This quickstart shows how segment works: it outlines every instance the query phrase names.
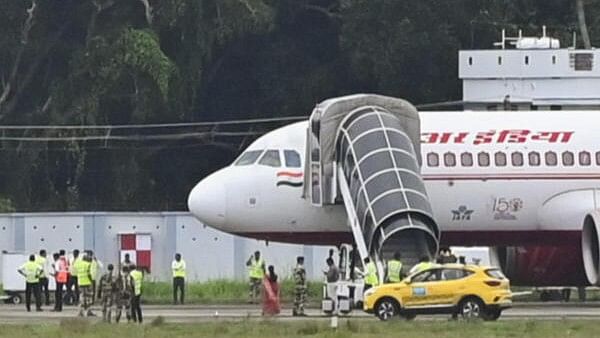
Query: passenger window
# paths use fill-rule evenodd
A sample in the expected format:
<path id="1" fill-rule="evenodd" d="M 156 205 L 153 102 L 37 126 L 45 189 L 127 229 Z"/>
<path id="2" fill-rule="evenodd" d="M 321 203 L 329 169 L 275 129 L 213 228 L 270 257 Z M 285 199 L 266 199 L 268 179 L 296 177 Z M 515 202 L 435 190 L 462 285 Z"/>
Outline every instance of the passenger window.
<path id="1" fill-rule="evenodd" d="M 581 151 L 583 152 L 579 152 L 579 164 L 582 166 L 590 166 L 591 164 L 591 157 L 590 153 L 586 151 Z"/>
<path id="2" fill-rule="evenodd" d="M 469 167 L 473 166 L 473 157 L 471 153 L 468 153 L 466 152 L 461 154 L 461 165 L 465 167 Z"/>
<path id="3" fill-rule="evenodd" d="M 439 165 L 439 157 L 437 153 L 435 153 L 431 152 L 427 154 L 427 163 L 429 167 L 438 167 Z"/>
<path id="4" fill-rule="evenodd" d="M 472 272 L 470 271 L 459 269 L 443 269 L 442 272 L 442 279 L 445 280 L 455 280 L 463 278 L 468 276 L 472 274 Z"/>
<path id="5" fill-rule="evenodd" d="M 558 161 L 557 158 L 557 156 L 555 152 L 550 151 L 545 153 L 545 162 L 547 166 L 556 166 Z"/>
<path id="6" fill-rule="evenodd" d="M 569 151 L 566 151 L 562 153 L 562 161 L 564 166 L 573 166 L 574 164 L 574 155 L 573 153 Z"/>
<path id="7" fill-rule="evenodd" d="M 518 167 L 523 166 L 524 161 L 523 154 L 520 152 L 513 152 L 511 155 L 511 161 L 513 166 L 517 166 Z"/>
<path id="8" fill-rule="evenodd" d="M 274 167 L 279 167 L 281 166 L 281 162 L 278 150 L 267 150 L 260 160 L 258 164 Z"/>
<path id="9" fill-rule="evenodd" d="M 494 158 L 495 156 L 495 165 L 498 166 L 503 167 L 501 166 L 506 166 L 507 162 L 507 157 L 505 153 L 501 152 L 496 152 Z"/>
<path id="10" fill-rule="evenodd" d="M 490 158 L 489 154 L 484 152 L 480 152 L 478 155 L 478 165 L 482 167 L 488 167 L 490 164 Z"/>
<path id="11" fill-rule="evenodd" d="M 301 161 L 299 153 L 293 150 L 284 150 L 284 155 L 285 159 L 286 167 L 293 168 L 300 168 L 301 166 Z"/>
<path id="12" fill-rule="evenodd" d="M 242 154 L 239 158 L 235 163 L 236 166 L 244 166 L 254 164 L 260 155 L 263 151 L 261 150 L 255 150 L 253 151 L 248 151 Z"/>
<path id="13" fill-rule="evenodd" d="M 449 167 L 453 167 L 456 166 L 456 157 L 454 153 L 453 153 L 448 152 L 444 154 L 444 162 L 445 166 Z"/>
<path id="14" fill-rule="evenodd" d="M 539 153 L 537 152 L 530 152 L 528 156 L 530 166 L 539 166 L 541 162 L 541 158 Z"/>
<path id="15" fill-rule="evenodd" d="M 441 269 L 431 269 L 433 270 L 428 270 L 423 272 L 416 275 L 412 278 L 412 282 L 424 282 L 437 281 L 441 279 Z"/>

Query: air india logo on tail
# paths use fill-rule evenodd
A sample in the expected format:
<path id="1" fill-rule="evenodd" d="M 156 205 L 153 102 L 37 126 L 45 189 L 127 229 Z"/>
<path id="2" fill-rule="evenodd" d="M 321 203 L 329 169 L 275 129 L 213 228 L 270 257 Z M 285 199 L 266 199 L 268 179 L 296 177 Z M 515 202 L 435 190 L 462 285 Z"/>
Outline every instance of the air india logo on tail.
<path id="1" fill-rule="evenodd" d="M 303 184 L 303 174 L 304 173 L 300 172 L 281 171 L 276 174 L 278 179 L 276 185 L 276 186 L 280 186 L 301 187 Z"/>

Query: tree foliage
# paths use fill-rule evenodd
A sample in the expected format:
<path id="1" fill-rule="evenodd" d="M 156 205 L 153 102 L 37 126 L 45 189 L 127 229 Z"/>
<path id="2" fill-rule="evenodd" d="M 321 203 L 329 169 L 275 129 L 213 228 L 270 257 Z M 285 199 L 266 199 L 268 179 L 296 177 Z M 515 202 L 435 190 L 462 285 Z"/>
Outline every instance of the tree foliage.
<path id="1" fill-rule="evenodd" d="M 374 0 L 106 0 L 16 1 L 0 0 L 0 124 L 45 124 L 117 124 L 200 121 L 308 114 L 316 102 L 325 98 L 357 92 L 373 92 L 402 97 L 420 103 L 460 99 L 460 83 L 457 77 L 457 50 L 472 48 L 490 48 L 504 27 L 513 35 L 520 28 L 527 34 L 539 34 L 542 25 L 547 25 L 552 35 L 560 38 L 563 45 L 571 45 L 571 31 L 579 29 L 575 0 L 424 0 L 420 1 Z M 187 193 L 200 178 L 229 162 L 250 139 L 229 139 L 225 143 L 207 138 L 146 144 L 70 142 L 66 143 L 32 143 L 0 142 L 0 211 L 75 210 L 184 210 Z M 600 0 L 582 0 L 592 45 L 600 46 Z M 20 136 L 33 135 L 34 131 L 24 130 Z"/>

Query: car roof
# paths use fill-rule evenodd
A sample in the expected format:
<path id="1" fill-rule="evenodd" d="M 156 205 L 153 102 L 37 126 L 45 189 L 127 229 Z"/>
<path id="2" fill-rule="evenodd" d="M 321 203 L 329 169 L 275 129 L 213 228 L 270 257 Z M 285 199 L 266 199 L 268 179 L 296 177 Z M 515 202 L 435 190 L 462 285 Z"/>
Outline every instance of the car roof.
<path id="1" fill-rule="evenodd" d="M 439 267 L 446 268 L 458 268 L 462 269 L 465 268 L 470 269 L 477 270 L 498 269 L 490 266 L 481 265 L 465 264 L 453 263 L 449 263 L 447 264 L 443 264 L 437 265 L 434 267 L 441 268 Z"/>

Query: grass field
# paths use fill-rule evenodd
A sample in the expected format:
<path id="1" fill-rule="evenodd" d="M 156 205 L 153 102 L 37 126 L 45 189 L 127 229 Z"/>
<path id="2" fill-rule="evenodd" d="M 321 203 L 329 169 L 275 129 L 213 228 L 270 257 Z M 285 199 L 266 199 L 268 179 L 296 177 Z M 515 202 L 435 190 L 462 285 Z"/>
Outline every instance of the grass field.
<path id="1" fill-rule="evenodd" d="M 341 320 L 337 330 L 329 328 L 326 323 L 302 322 L 275 322 L 271 321 L 253 322 L 224 322 L 201 324 L 165 324 L 159 321 L 141 327 L 134 325 L 111 326 L 104 324 L 92 324 L 86 321 L 73 319 L 64 321 L 59 325 L 12 325 L 0 326 L 0 337 L 66 337 L 81 338 L 120 337 L 142 337 L 146 338 L 159 337 L 230 337 L 234 338 L 247 337 L 284 337 L 288 338 L 297 337 L 415 337 L 424 338 L 433 337 L 438 338 L 501 337 L 600 337 L 600 325 L 593 321 L 503 321 L 494 323 L 430 321 L 404 322 L 398 321 L 389 323 Z"/>
<path id="2" fill-rule="evenodd" d="M 227 280 L 215 280 L 204 282 L 186 283 L 186 303 L 191 304 L 228 304 L 245 303 L 248 298 L 248 293 L 249 287 L 247 281 L 235 280 Z M 172 284 L 168 282 L 145 282 L 143 286 L 143 302 L 146 304 L 168 304 L 172 302 Z M 294 293 L 294 285 L 293 281 L 288 279 L 281 282 L 281 296 L 283 302 L 289 302 L 293 301 Z M 315 302 L 320 301 L 322 294 L 322 283 L 316 282 L 308 282 L 308 302 Z M 0 284 L 0 295 L 2 295 L 2 284 Z"/>
<path id="3" fill-rule="evenodd" d="M 188 283 L 186 286 L 186 303 L 193 304 L 228 304 L 244 302 L 247 300 L 249 287 L 247 281 L 225 280 L 214 280 L 200 283 Z M 171 283 L 163 282 L 149 282 L 144 284 L 143 291 L 143 298 L 145 303 L 154 304 L 164 304 L 172 302 L 172 287 Z M 281 286 L 281 294 L 283 302 L 289 302 L 293 300 L 294 290 L 294 284 L 292 280 L 283 280 Z M 322 283 L 309 282 L 308 287 L 308 300 L 320 300 L 322 293 L 321 289 Z"/>

